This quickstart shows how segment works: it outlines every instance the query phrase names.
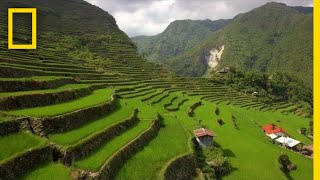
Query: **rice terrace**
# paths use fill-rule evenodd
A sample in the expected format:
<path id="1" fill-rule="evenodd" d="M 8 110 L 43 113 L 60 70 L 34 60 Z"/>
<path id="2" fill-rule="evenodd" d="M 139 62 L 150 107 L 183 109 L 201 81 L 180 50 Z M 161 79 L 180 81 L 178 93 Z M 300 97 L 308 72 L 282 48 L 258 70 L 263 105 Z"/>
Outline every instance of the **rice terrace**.
<path id="1" fill-rule="evenodd" d="M 261 13 L 263 18 L 272 18 L 272 13 L 285 13 L 286 16 L 279 15 L 271 20 L 278 31 L 268 29 L 268 38 L 264 45 L 275 58 L 284 58 L 276 53 L 286 54 L 288 49 L 282 47 L 283 43 L 292 44 L 292 36 L 299 34 L 300 42 L 305 41 L 304 54 L 298 61 L 309 60 L 312 53 L 312 42 L 309 47 L 309 33 L 312 39 L 312 15 L 302 8 L 296 9 L 281 3 L 268 3 L 249 12 L 240 15 L 219 25 L 219 30 L 213 30 L 207 34 L 207 38 L 200 41 L 183 55 L 171 57 L 175 60 L 159 62 L 148 59 L 148 55 L 158 57 L 165 52 L 154 55 L 143 48 L 150 47 L 152 39 L 131 38 L 118 28 L 115 18 L 109 13 L 83 0 L 1 0 L 0 6 L 0 180 L 15 179 L 45 180 L 84 179 L 123 179 L 127 180 L 158 179 L 175 180 L 196 179 L 251 180 L 279 180 L 283 179 L 306 180 L 313 180 L 313 127 L 312 84 L 307 84 L 312 77 L 285 64 L 265 65 L 261 74 L 254 68 L 261 68 L 262 64 L 230 63 L 233 55 L 235 61 L 242 58 L 233 51 L 244 51 L 238 54 L 250 54 L 245 59 L 251 62 L 255 60 L 263 61 L 264 55 L 255 55 L 260 42 L 259 37 L 264 38 L 258 18 L 255 13 Z M 37 8 L 37 49 L 8 49 L 8 8 L 31 8 Z M 31 44 L 32 31 L 30 14 L 14 13 L 13 32 L 13 44 Z M 198 76 L 189 75 L 196 69 L 201 69 L 199 62 L 190 60 L 210 56 L 210 52 L 220 52 L 219 59 L 214 58 L 218 66 L 212 69 L 206 64 L 206 72 Z M 169 68 L 181 67 L 182 56 L 188 64 L 176 71 Z M 307 81 L 298 79 L 289 72 L 294 72 Z M 292 25 L 298 26 L 293 31 L 285 29 Z M 288 63 L 303 68 L 308 64 L 302 61 L 303 65 Z M 197 33 L 205 29 L 197 23 Z M 174 38 L 166 38 L 152 44 L 170 40 L 174 41 Z M 292 53 L 299 50 L 290 47 Z M 269 50 L 276 45 L 278 50 Z M 170 49 L 176 49 L 172 43 Z M 207 53 L 200 55 L 197 51 Z M 262 29 L 267 29 L 268 23 Z M 241 26 L 248 25 L 248 29 Z M 289 54 L 288 59 L 293 60 Z"/>

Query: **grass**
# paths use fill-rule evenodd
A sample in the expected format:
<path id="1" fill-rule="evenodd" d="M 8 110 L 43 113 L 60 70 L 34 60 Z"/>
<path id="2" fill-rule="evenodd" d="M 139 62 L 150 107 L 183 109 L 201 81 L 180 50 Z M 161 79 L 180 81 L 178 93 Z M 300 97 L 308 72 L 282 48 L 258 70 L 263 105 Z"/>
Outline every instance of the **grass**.
<path id="1" fill-rule="evenodd" d="M 96 132 L 100 131 L 117 123 L 129 117 L 133 112 L 133 108 L 128 106 L 126 106 L 121 102 L 120 102 L 116 110 L 109 115 L 84 126 L 81 127 L 70 131 L 65 133 L 49 135 L 49 140 L 50 140 L 61 145 L 67 146 L 70 145 L 74 144 L 83 139 L 86 138 Z"/>
<path id="2" fill-rule="evenodd" d="M 116 179 L 161 179 L 159 174 L 164 165 L 173 158 L 181 154 L 185 153 L 189 151 L 188 141 L 190 136 L 183 126 L 180 121 L 180 117 L 177 117 L 176 113 L 169 113 L 163 109 L 163 105 L 167 102 L 163 101 L 154 107 L 163 115 L 165 127 L 161 129 L 156 137 L 143 149 L 131 158 L 124 166 L 119 172 Z"/>
<path id="3" fill-rule="evenodd" d="M 31 76 L 33 77 L 25 78 L 27 77 L 21 78 L 0 78 L 0 81 L 49 81 L 53 80 L 66 79 L 73 79 L 70 77 L 66 77 L 60 76 L 62 77 L 56 76 Z"/>
<path id="4" fill-rule="evenodd" d="M 59 163 L 49 163 L 23 176 L 21 179 L 28 180 L 45 180 L 70 180 L 72 179 L 70 176 L 70 170 L 61 164 Z"/>
<path id="5" fill-rule="evenodd" d="M 4 121 L 8 121 L 16 119 L 16 117 L 8 115 L 2 112 L 0 112 L 0 122 Z"/>
<path id="6" fill-rule="evenodd" d="M 0 93 L 0 97 L 16 96 L 23 95 L 39 94 L 54 93 L 60 92 L 68 90 L 73 90 L 85 88 L 88 88 L 93 85 L 83 84 L 68 84 L 70 85 L 65 85 L 60 87 L 56 89 L 37 90 L 33 91 L 26 91 L 12 92 L 8 92 Z"/>
<path id="7" fill-rule="evenodd" d="M 135 138 L 149 127 L 152 121 L 140 121 L 138 124 L 125 132 L 124 131 L 125 135 L 121 135 L 116 137 L 110 141 L 105 144 L 100 148 L 89 156 L 79 160 L 74 161 L 74 166 L 83 169 L 89 170 L 98 171 L 100 167 L 104 164 L 106 160 L 112 156 L 115 152 Z"/>
<path id="8" fill-rule="evenodd" d="M 30 134 L 24 132 L 20 132 L 20 133 L 11 134 L 7 136 L 0 136 L 0 146 L 1 144 L 0 153 L 0 162 L 13 156 L 17 154 L 25 151 L 29 149 L 39 147 L 45 144 L 45 141 L 37 137 Z"/>
<path id="9" fill-rule="evenodd" d="M 298 166 L 297 170 L 291 173 L 292 179 L 312 179 L 312 160 L 304 157 L 301 155 L 282 148 L 269 142 L 267 138 L 262 131 L 260 126 L 271 122 L 275 122 L 280 119 L 279 125 L 286 129 L 294 138 L 306 143 L 312 143 L 307 138 L 297 133 L 297 128 L 306 127 L 308 122 L 302 118 L 294 116 L 287 116 L 277 113 L 248 110 L 233 106 L 222 104 L 219 105 L 220 113 L 219 117 L 223 119 L 226 124 L 220 127 L 216 121 L 217 117 L 212 110 L 215 105 L 211 103 L 205 102 L 205 105 L 198 108 L 195 112 L 196 120 L 201 119 L 206 126 L 214 131 L 219 136 L 215 139 L 222 147 L 226 154 L 231 159 L 231 163 L 234 168 L 231 174 L 225 177 L 224 179 L 286 179 L 280 170 L 278 165 L 277 158 L 281 153 L 285 153 L 289 155 L 292 162 Z M 240 129 L 236 130 L 233 126 L 231 119 L 231 114 L 235 116 Z"/>
<path id="10" fill-rule="evenodd" d="M 94 91 L 91 95 L 84 97 L 71 101 L 63 103 L 46 106 L 42 107 L 38 107 L 25 109 L 10 111 L 9 110 L 8 114 L 17 115 L 26 115 L 34 117 L 38 117 L 53 116 L 59 115 L 70 112 L 80 109 L 89 107 L 100 104 L 105 102 L 110 101 L 112 93 L 113 93 L 113 89 L 108 88 L 106 89 L 101 89 Z"/>

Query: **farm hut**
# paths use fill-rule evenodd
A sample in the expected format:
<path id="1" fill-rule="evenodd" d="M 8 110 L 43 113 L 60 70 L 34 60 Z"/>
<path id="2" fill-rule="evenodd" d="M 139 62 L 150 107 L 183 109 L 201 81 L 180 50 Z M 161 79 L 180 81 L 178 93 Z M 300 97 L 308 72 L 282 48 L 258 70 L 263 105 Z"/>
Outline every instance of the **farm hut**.
<path id="1" fill-rule="evenodd" d="M 286 131 L 282 128 L 281 127 L 274 125 L 276 124 L 269 123 L 271 124 L 268 124 L 262 127 L 263 131 L 267 134 L 266 135 L 270 136 L 269 135 L 273 134 L 277 136 L 289 136 L 288 132 L 287 134 Z"/>
<path id="2" fill-rule="evenodd" d="M 293 139 L 289 137 L 279 137 L 281 138 L 277 138 L 276 141 L 289 148 L 293 150 L 300 150 L 302 145 L 300 141 Z"/>
<path id="3" fill-rule="evenodd" d="M 303 145 L 302 153 L 309 156 L 313 156 L 313 145 L 305 145 L 304 147 Z"/>
<path id="4" fill-rule="evenodd" d="M 196 137 L 197 142 L 198 142 L 201 147 L 206 147 L 212 144 L 213 140 L 214 139 L 212 138 L 217 136 L 210 130 L 202 128 L 200 128 L 195 130 L 194 129 L 194 134 Z"/>

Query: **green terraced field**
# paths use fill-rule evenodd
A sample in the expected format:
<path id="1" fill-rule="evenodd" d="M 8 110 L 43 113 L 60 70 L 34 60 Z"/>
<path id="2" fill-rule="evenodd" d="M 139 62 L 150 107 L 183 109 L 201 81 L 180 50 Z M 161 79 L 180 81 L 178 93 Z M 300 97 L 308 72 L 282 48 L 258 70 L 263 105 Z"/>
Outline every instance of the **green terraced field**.
<path id="1" fill-rule="evenodd" d="M 0 93 L 0 98 L 4 97 L 15 96 L 27 95 L 38 94 L 55 93 L 61 92 L 64 91 L 82 89 L 91 87 L 93 85 L 83 84 L 71 84 L 67 85 L 60 87 L 56 89 L 42 90 L 28 91 L 12 92 Z"/>
<path id="2" fill-rule="evenodd" d="M 89 156 L 79 160 L 75 161 L 74 166 L 82 169 L 94 171 L 98 171 L 101 166 L 118 150 L 127 144 L 138 136 L 149 127 L 152 121 L 149 121 L 141 120 L 138 124 L 125 132 L 125 135 L 121 135 L 116 137 L 104 145 L 95 152 L 89 155 Z"/>
<path id="3" fill-rule="evenodd" d="M 34 117 L 38 117 L 53 116 L 59 115 L 70 112 L 80 109 L 100 104 L 108 101 L 111 100 L 111 96 L 114 90 L 110 89 L 101 89 L 93 92 L 92 95 L 80 98 L 76 100 L 64 103 L 46 106 L 27 109 L 17 110 L 8 112 L 9 114 L 16 115 L 26 115 Z"/>
<path id="4" fill-rule="evenodd" d="M 70 170 L 61 164 L 51 163 L 50 164 L 44 165 L 28 174 L 22 177 L 21 178 L 21 179 L 32 180 L 44 180 L 42 179 L 51 180 L 58 180 L 56 179 L 63 180 L 71 180 L 70 174 Z"/>
<path id="5" fill-rule="evenodd" d="M 28 150 L 34 148 L 40 147 L 44 145 L 45 145 L 45 141 L 33 135 L 26 133 L 22 132 L 20 133 L 12 134 L 7 136 L 1 137 L 0 135 L 0 142 L 1 146 L 0 151 L 0 162 L 10 158 L 11 157 Z"/>
<path id="6" fill-rule="evenodd" d="M 116 111 L 107 116 L 93 122 L 87 125 L 82 127 L 65 133 L 59 134 L 49 135 L 49 139 L 54 142 L 63 145 L 71 145 L 85 138 L 89 137 L 93 134 L 111 126 L 127 118 L 132 114 L 133 110 L 133 108 L 128 106 L 122 105 L 124 103 L 120 103 Z"/>

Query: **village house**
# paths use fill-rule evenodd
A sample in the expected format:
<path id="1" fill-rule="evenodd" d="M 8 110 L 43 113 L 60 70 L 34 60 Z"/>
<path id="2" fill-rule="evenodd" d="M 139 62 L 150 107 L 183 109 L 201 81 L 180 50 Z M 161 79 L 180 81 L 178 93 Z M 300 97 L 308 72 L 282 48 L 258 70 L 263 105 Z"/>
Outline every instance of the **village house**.
<path id="1" fill-rule="evenodd" d="M 262 127 L 263 130 L 266 134 L 267 135 L 271 138 L 274 139 L 278 137 L 285 136 L 290 136 L 284 129 L 272 123 L 271 123 L 269 124 L 268 124 Z"/>
<path id="2" fill-rule="evenodd" d="M 198 142 L 201 147 L 206 147 L 212 144 L 213 142 L 213 137 L 216 137 L 216 135 L 211 131 L 207 129 L 201 128 L 194 130 L 194 134 L 196 137 L 197 142 Z"/>
<path id="3" fill-rule="evenodd" d="M 288 148 L 296 151 L 300 151 L 302 148 L 303 144 L 299 141 L 289 137 L 291 136 L 282 128 L 272 123 L 271 123 L 262 127 L 263 130 L 265 134 L 271 138 L 273 140 L 274 140 L 279 143 Z"/>

